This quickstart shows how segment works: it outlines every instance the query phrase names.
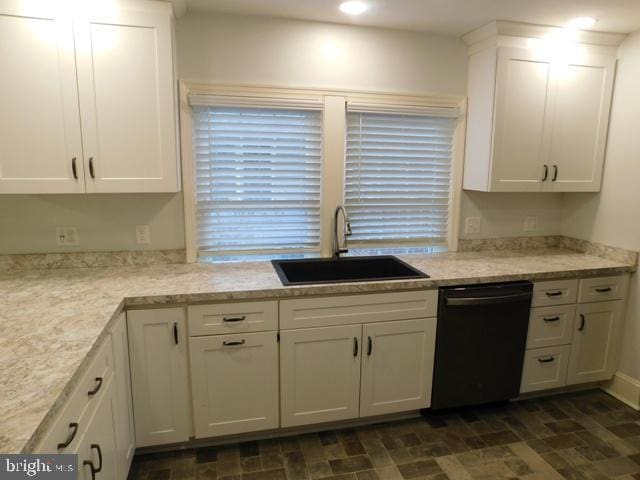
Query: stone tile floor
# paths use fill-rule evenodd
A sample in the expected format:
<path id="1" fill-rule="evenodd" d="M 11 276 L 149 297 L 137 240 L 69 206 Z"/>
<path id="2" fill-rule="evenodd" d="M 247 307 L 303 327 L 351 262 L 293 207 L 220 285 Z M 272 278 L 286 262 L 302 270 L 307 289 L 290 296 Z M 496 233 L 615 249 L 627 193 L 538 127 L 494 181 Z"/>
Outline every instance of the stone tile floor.
<path id="1" fill-rule="evenodd" d="M 426 417 L 367 426 L 222 446 L 136 456 L 128 480 L 381 480 L 426 479 L 436 480 L 491 479 L 601 479 L 640 480 L 640 414 L 599 390 L 593 390 L 497 406 L 468 409 L 444 413 L 429 413 Z"/>

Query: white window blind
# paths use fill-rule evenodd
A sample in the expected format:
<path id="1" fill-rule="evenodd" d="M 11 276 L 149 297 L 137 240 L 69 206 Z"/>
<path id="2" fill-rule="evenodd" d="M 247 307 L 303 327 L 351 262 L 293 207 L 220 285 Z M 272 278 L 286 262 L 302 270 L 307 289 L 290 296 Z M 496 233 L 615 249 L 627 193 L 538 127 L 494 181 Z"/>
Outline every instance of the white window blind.
<path id="1" fill-rule="evenodd" d="M 321 111 L 296 109 L 193 106 L 193 144 L 195 160 L 195 184 L 198 249 L 200 255 L 233 256 L 259 254 L 319 252 L 320 233 Z"/>
<path id="2" fill-rule="evenodd" d="M 345 186 L 345 204 L 349 213 L 353 234 L 351 241 L 358 245 L 373 247 L 412 245 L 430 247 L 447 245 L 452 163 L 452 148 L 456 119 L 449 117 L 361 112 L 348 112 L 347 117 L 347 144 Z"/>

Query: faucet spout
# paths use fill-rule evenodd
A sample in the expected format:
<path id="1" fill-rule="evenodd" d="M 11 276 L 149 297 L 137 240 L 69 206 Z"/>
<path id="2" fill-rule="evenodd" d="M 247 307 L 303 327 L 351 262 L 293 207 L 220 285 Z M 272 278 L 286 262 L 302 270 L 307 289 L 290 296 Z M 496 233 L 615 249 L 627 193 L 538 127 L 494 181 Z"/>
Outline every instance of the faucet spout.
<path id="1" fill-rule="evenodd" d="M 336 259 L 340 257 L 340 254 L 348 252 L 347 243 L 347 237 L 351 236 L 352 232 L 347 212 L 343 205 L 338 205 L 335 210 L 334 215 L 334 220 L 333 253 L 333 258 Z M 338 217 L 340 213 L 342 213 L 344 222 L 342 236 L 342 247 L 338 235 Z"/>

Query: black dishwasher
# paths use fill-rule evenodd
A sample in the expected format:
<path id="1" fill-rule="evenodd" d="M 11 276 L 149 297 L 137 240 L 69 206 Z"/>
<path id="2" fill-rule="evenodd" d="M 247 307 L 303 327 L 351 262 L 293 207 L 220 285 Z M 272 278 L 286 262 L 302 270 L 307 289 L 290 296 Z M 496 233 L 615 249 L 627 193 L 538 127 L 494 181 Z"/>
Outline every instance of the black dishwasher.
<path id="1" fill-rule="evenodd" d="M 502 401 L 519 396 L 519 392 L 528 326 L 533 286 L 530 281 L 513 282 L 441 288 L 439 292 L 438 322 L 431 408 L 436 409 L 457 407 Z"/>

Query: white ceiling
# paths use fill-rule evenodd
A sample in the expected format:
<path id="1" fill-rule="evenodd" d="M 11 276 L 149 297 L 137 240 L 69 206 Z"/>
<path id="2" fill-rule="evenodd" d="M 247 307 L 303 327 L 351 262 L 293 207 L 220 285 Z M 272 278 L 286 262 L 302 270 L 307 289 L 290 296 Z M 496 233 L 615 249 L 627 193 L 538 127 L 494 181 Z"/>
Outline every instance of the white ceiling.
<path id="1" fill-rule="evenodd" d="M 189 12 L 218 12 L 302 19 L 327 22 L 344 23 L 402 29 L 428 31 L 459 36 L 496 19 L 519 21 L 540 24 L 562 26 L 570 19 L 579 16 L 592 16 L 599 19 L 593 30 L 629 33 L 640 29 L 640 0 L 366 0 L 371 8 L 358 18 L 352 18 L 337 10 L 342 0 L 170 0 L 184 8 L 185 1 Z"/>

